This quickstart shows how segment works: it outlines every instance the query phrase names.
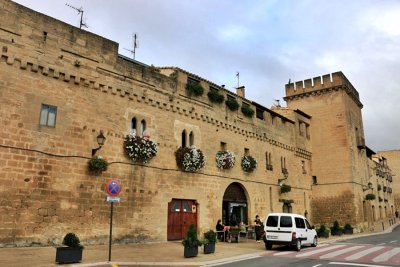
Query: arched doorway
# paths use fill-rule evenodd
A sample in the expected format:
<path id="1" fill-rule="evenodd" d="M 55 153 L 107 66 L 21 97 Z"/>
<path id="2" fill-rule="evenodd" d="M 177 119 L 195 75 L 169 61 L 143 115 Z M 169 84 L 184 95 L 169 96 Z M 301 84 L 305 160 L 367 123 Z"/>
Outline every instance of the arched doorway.
<path id="1" fill-rule="evenodd" d="M 243 187 L 240 183 L 234 182 L 228 186 L 225 192 L 223 197 L 222 214 L 222 221 L 224 225 L 228 225 L 233 226 L 238 225 L 242 220 L 246 224 L 248 224 L 248 207 L 247 198 Z"/>

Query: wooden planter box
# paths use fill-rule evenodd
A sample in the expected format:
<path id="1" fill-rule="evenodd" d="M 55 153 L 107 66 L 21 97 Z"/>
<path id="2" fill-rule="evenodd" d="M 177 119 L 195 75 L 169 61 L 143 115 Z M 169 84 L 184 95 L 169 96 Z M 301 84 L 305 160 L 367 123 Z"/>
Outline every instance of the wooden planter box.
<path id="1" fill-rule="evenodd" d="M 198 248 L 197 246 L 195 247 L 184 247 L 184 256 L 185 258 L 196 257 L 198 254 Z"/>
<path id="2" fill-rule="evenodd" d="M 58 263 L 77 263 L 81 261 L 82 259 L 82 248 L 64 247 L 56 247 L 56 257 L 55 261 Z"/>
<path id="3" fill-rule="evenodd" d="M 204 254 L 208 254 L 216 252 L 215 251 L 215 243 L 207 243 L 209 244 L 205 244 L 204 247 Z"/>

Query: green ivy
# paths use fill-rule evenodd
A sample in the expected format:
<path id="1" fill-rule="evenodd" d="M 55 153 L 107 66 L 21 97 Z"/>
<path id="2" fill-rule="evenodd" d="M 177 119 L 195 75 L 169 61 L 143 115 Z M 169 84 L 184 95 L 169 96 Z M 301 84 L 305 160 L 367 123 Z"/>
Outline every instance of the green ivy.
<path id="1" fill-rule="evenodd" d="M 221 94 L 216 90 L 210 90 L 207 94 L 208 97 L 211 102 L 218 103 L 222 103 L 224 100 L 224 96 Z"/>
<path id="2" fill-rule="evenodd" d="M 247 117 L 252 117 L 254 114 L 254 110 L 252 109 L 247 105 L 243 105 L 241 108 L 242 113 Z"/>
<path id="3" fill-rule="evenodd" d="M 239 104 L 236 99 L 232 98 L 228 98 L 225 102 L 225 103 L 231 111 L 235 111 L 238 110 L 239 106 Z"/>
<path id="4" fill-rule="evenodd" d="M 188 91 L 190 97 L 192 95 L 198 96 L 201 96 L 204 92 L 204 88 L 198 83 L 188 83 L 186 86 L 186 90 Z"/>

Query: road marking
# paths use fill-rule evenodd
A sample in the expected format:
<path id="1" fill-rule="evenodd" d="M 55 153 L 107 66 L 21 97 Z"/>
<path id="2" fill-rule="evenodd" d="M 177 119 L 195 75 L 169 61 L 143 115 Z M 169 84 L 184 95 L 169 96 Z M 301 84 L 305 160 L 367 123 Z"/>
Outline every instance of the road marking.
<path id="1" fill-rule="evenodd" d="M 322 265 L 323 264 L 319 264 L 312 266 L 313 267 L 317 267 Z"/>
<path id="2" fill-rule="evenodd" d="M 316 254 L 318 253 L 327 251 L 336 249 L 337 248 L 343 247 L 346 245 L 336 245 L 332 246 L 320 249 L 312 250 L 313 251 L 306 252 L 296 255 L 296 257 L 305 257 Z"/>
<path id="3" fill-rule="evenodd" d="M 377 244 L 377 246 L 382 246 L 386 244 L 387 243 L 379 243 L 381 244 Z"/>
<path id="4" fill-rule="evenodd" d="M 384 248 L 385 247 L 371 247 L 371 248 L 361 251 L 350 256 L 345 258 L 345 260 L 351 261 L 352 260 L 356 260 L 369 254 L 375 252 Z"/>
<path id="5" fill-rule="evenodd" d="M 386 252 L 381 254 L 373 259 L 374 262 L 378 262 L 387 261 L 392 257 L 399 253 L 400 253 L 400 248 L 394 248 Z"/>
<path id="6" fill-rule="evenodd" d="M 396 243 L 398 241 L 396 240 L 392 240 L 394 241 L 390 241 L 389 243 Z"/>
<path id="7" fill-rule="evenodd" d="M 277 252 L 272 255 L 275 256 L 279 256 L 286 255 L 294 253 L 298 253 L 295 251 L 284 251 L 282 252 Z M 328 245 L 326 244 L 320 244 L 322 245 L 318 245 L 318 248 L 324 247 Z M 309 251 L 307 250 L 313 249 L 315 248 L 308 248 L 305 250 Z"/>
<path id="8" fill-rule="evenodd" d="M 332 258 L 346 253 L 352 251 L 365 247 L 363 246 L 352 246 L 354 247 L 350 247 L 339 250 L 326 254 L 322 256 L 320 256 L 320 259 Z"/>
<path id="9" fill-rule="evenodd" d="M 339 265 L 354 266 L 371 267 L 390 267 L 392 266 L 383 265 L 379 265 L 363 264 L 353 263 L 337 262 L 330 262 L 327 264 Z"/>

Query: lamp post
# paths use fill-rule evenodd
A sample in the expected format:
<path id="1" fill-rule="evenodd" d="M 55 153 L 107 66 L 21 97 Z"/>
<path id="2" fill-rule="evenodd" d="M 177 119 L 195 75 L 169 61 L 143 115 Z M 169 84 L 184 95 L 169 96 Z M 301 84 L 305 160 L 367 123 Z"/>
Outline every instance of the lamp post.
<path id="1" fill-rule="evenodd" d="M 92 157 L 95 156 L 96 152 L 103 146 L 106 138 L 104 137 L 106 136 L 104 136 L 102 131 L 100 131 L 100 133 L 96 138 L 97 142 L 99 146 L 98 148 L 92 149 Z"/>

